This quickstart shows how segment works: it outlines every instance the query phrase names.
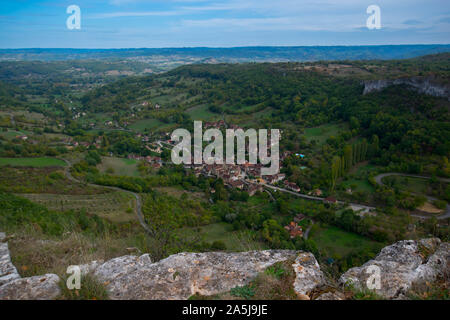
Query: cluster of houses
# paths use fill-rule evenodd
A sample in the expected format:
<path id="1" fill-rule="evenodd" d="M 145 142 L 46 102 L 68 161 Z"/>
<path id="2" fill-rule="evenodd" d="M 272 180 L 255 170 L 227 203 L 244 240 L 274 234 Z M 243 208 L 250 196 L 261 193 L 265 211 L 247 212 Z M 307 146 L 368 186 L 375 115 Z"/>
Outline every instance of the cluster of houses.
<path id="1" fill-rule="evenodd" d="M 286 179 L 285 174 L 280 173 L 273 175 L 265 176 L 261 177 L 261 172 L 262 164 L 251 164 L 246 162 L 243 164 L 236 165 L 222 164 L 201 164 L 185 165 L 186 169 L 192 169 L 197 177 L 201 175 L 219 178 L 223 180 L 224 184 L 232 188 L 233 188 L 247 191 L 251 197 L 257 192 L 263 190 L 263 184 L 276 184 Z M 294 183 L 285 181 L 285 185 L 292 190 L 299 192 L 300 188 Z"/>
<path id="2" fill-rule="evenodd" d="M 100 149 L 102 145 L 103 136 L 97 136 L 94 142 L 80 141 L 81 142 L 76 141 L 71 137 L 67 137 L 62 140 L 61 143 L 66 146 L 66 148 L 70 150 L 77 147 L 81 146 L 87 148 L 91 147 L 92 146 L 97 147 L 95 148 Z"/>
<path id="3" fill-rule="evenodd" d="M 86 116 L 86 112 L 79 112 L 75 113 L 72 117 L 73 120 L 79 119 L 80 118 Z"/>
<path id="4" fill-rule="evenodd" d="M 127 159 L 131 159 L 139 161 L 143 161 L 151 165 L 152 168 L 158 169 L 162 167 L 163 163 L 161 157 L 147 156 L 141 156 L 133 154 L 129 154 Z"/>
<path id="5" fill-rule="evenodd" d="M 145 107 L 149 106 L 151 104 L 147 101 L 143 101 L 141 105 Z M 155 104 L 154 107 L 154 109 L 159 109 L 162 107 L 158 104 Z"/>
<path id="6" fill-rule="evenodd" d="M 293 239 L 297 237 L 303 237 L 303 231 L 302 227 L 298 225 L 302 220 L 306 218 L 304 214 L 298 213 L 294 218 L 288 225 L 284 227 L 288 232 L 290 236 L 291 239 Z"/>

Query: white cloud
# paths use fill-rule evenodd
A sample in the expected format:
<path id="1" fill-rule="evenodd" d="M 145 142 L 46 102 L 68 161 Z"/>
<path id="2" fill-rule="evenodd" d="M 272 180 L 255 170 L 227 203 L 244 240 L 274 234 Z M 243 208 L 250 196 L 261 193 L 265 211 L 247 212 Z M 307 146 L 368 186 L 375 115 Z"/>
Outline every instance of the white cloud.
<path id="1" fill-rule="evenodd" d="M 135 12 L 117 12 L 105 13 L 95 14 L 88 17 L 93 18 L 108 18 L 127 17 L 135 17 L 156 16 L 171 16 L 180 15 L 181 13 L 177 11 L 139 11 Z"/>

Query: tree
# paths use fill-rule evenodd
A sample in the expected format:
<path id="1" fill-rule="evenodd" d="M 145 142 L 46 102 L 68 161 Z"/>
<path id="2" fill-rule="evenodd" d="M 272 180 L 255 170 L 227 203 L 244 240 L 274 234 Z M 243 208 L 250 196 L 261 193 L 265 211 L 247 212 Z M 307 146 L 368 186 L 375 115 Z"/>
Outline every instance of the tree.
<path id="1" fill-rule="evenodd" d="M 350 116 L 350 128 L 351 130 L 356 129 L 357 131 L 360 127 L 360 124 L 358 119 L 356 117 L 352 116 L 351 118 Z"/>
<path id="2" fill-rule="evenodd" d="M 379 142 L 379 138 L 376 134 L 372 136 L 372 141 L 370 149 L 370 156 L 373 157 L 377 157 L 379 153 L 379 147 L 380 149 Z"/>
<path id="3" fill-rule="evenodd" d="M 344 148 L 344 152 L 345 168 L 347 171 L 352 167 L 353 163 L 353 150 L 351 145 L 346 145 Z"/>
<path id="4" fill-rule="evenodd" d="M 368 144 L 366 139 L 363 139 L 361 147 L 361 160 L 364 161 L 367 159 L 367 154 Z"/>
<path id="5" fill-rule="evenodd" d="M 331 190 L 333 191 L 336 185 L 337 179 L 338 179 L 340 175 L 341 165 L 341 159 L 339 156 L 335 156 L 332 161 L 331 168 Z"/>

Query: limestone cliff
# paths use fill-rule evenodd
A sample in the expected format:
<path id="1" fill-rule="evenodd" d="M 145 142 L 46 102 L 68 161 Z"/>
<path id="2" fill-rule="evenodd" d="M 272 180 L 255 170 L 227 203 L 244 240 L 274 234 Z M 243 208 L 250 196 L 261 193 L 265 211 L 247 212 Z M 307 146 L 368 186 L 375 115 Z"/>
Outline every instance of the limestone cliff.
<path id="1" fill-rule="evenodd" d="M 413 78 L 401 78 L 393 80 L 368 80 L 363 82 L 364 88 L 363 95 L 373 92 L 380 91 L 390 86 L 395 85 L 406 85 L 415 90 L 421 93 L 437 97 L 441 97 L 445 98 L 450 99 L 450 89 L 447 85 L 441 84 L 437 81 L 430 78 L 426 78 L 417 77 Z"/>

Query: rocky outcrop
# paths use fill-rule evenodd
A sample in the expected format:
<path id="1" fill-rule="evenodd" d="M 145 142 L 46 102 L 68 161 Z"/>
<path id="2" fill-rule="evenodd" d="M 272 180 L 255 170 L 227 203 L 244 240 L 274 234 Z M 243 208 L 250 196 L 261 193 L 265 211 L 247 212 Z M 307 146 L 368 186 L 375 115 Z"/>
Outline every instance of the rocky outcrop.
<path id="1" fill-rule="evenodd" d="M 147 254 L 141 257 L 131 256 L 125 256 L 110 260 L 97 268 L 93 274 L 99 280 L 105 283 L 111 299 L 186 299 L 195 294 L 206 295 L 212 295 L 229 291 L 234 287 L 243 286 L 249 283 L 256 275 L 275 263 L 295 258 L 297 252 L 284 250 L 269 250 L 265 251 L 254 251 L 238 253 L 213 252 L 201 253 L 181 253 L 173 255 L 153 264 Z"/>
<path id="2" fill-rule="evenodd" d="M 11 260 L 7 242 L 3 242 L 6 238 L 5 233 L 0 233 L 0 300 L 49 300 L 54 299 L 60 295 L 61 291 L 58 284 L 60 280 L 58 276 L 54 274 L 47 274 L 42 276 L 38 276 L 26 278 L 21 278 Z"/>
<path id="3" fill-rule="evenodd" d="M 0 300 L 51 300 L 57 298 L 61 293 L 59 285 L 60 278 L 54 274 L 46 274 L 44 275 L 18 279 L 8 282 L 0 287 Z"/>
<path id="4" fill-rule="evenodd" d="M 186 299 L 195 294 L 207 296 L 228 292 L 233 288 L 247 285 L 261 272 L 276 263 L 286 261 L 293 262 L 292 266 L 295 276 L 293 287 L 299 299 L 310 299 L 322 293 L 316 300 L 345 300 L 344 294 L 336 290 L 336 286 L 329 286 L 326 278 L 313 254 L 307 252 L 286 250 L 268 250 L 235 253 L 219 252 L 193 253 L 179 253 L 157 262 L 152 262 L 150 256 L 146 254 L 140 256 L 130 255 L 115 258 L 105 262 L 95 261 L 88 264 L 79 266 L 82 274 L 90 274 L 105 285 L 111 299 L 165 300 Z M 379 270 L 380 287 L 374 291 L 379 295 L 388 299 L 402 299 L 407 298 L 406 294 L 413 286 L 433 282 L 441 278 L 448 279 L 450 275 L 450 243 L 442 243 L 439 239 L 433 238 L 415 241 L 407 240 L 398 242 L 385 248 L 372 260 L 359 267 L 350 269 L 340 277 L 339 282 L 343 285 L 351 284 L 354 289 L 360 290 L 369 289 L 366 282 L 373 273 L 373 266 Z M 25 278 L 21 278 L 12 264 L 4 233 L 0 233 L 1 272 L 0 300 L 11 299 L 56 299 L 62 294 L 59 286 L 60 279 L 56 274 L 50 274 Z"/>
<path id="5" fill-rule="evenodd" d="M 327 292 L 322 294 L 316 299 L 314 300 L 345 300 L 345 298 L 344 294 L 338 291 L 333 291 L 335 292 Z"/>
<path id="6" fill-rule="evenodd" d="M 296 277 L 294 283 L 294 290 L 300 299 L 306 300 L 310 300 L 310 294 L 313 290 L 317 289 L 326 285 L 325 276 L 321 270 L 319 265 L 313 254 L 306 252 L 301 252 L 297 257 L 294 262 L 293 267 Z"/>
<path id="7" fill-rule="evenodd" d="M 363 93 L 364 95 L 369 93 L 383 90 L 383 89 L 393 85 L 406 85 L 419 92 L 425 94 L 437 97 L 442 97 L 450 99 L 449 89 L 448 86 L 443 85 L 436 82 L 429 78 L 424 78 L 416 77 L 414 78 L 403 78 L 392 80 L 368 80 L 363 82 L 364 86 L 364 90 Z"/>
<path id="8" fill-rule="evenodd" d="M 0 286 L 9 282 L 16 279 L 21 278 L 17 271 L 14 265 L 12 264 L 9 251 L 7 242 L 3 242 L 6 238 L 5 233 L 0 233 Z"/>
<path id="9" fill-rule="evenodd" d="M 410 240 L 401 241 L 382 249 L 375 259 L 369 261 L 362 266 L 350 269 L 340 277 L 341 284 L 351 284 L 354 288 L 359 290 L 372 289 L 379 295 L 388 299 L 393 299 L 402 298 L 413 286 L 423 284 L 427 282 L 431 283 L 439 278 L 444 278 L 449 276 L 450 264 L 450 243 L 443 243 L 438 239 L 434 238 L 416 241 Z M 379 288 L 376 288 L 376 284 L 373 277 L 369 279 L 374 273 L 374 265 L 379 271 Z"/>

